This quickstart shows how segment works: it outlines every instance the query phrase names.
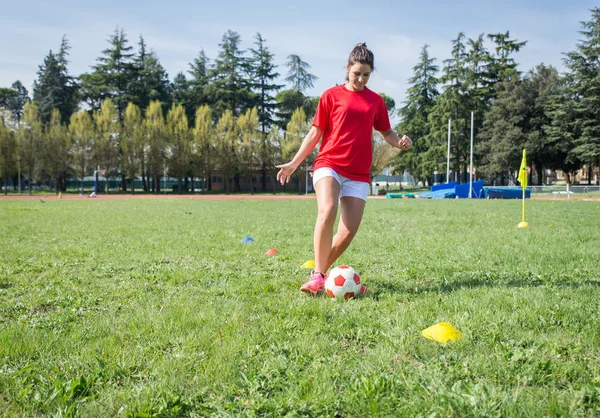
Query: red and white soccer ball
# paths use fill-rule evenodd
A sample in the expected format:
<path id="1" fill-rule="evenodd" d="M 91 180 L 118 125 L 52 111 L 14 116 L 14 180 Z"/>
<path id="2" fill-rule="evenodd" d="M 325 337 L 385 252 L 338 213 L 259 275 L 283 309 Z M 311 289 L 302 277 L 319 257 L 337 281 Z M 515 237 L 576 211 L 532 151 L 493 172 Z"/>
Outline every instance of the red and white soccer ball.
<path id="1" fill-rule="evenodd" d="M 331 270 L 324 284 L 325 289 L 328 295 L 333 298 L 341 298 L 345 299 L 352 298 L 360 294 L 361 284 L 360 277 L 356 271 L 352 267 L 346 266 L 338 266 Z"/>

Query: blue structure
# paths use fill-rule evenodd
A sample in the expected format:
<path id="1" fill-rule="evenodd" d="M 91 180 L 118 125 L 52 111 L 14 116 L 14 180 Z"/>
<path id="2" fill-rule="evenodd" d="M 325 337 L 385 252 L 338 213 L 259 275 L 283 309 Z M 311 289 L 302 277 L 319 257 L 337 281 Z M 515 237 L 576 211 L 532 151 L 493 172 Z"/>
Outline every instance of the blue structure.
<path id="1" fill-rule="evenodd" d="M 470 183 L 458 184 L 455 182 L 449 182 L 451 183 L 440 184 L 432 186 L 430 192 L 418 194 L 419 198 L 437 199 L 460 198 L 469 198 Z M 483 180 L 472 182 L 472 198 L 483 198 Z"/>
<path id="2" fill-rule="evenodd" d="M 484 198 L 493 199 L 521 199 L 523 195 L 522 187 L 485 187 L 483 193 L 484 191 Z M 525 191 L 525 197 L 530 199 L 530 190 L 526 188 Z"/>

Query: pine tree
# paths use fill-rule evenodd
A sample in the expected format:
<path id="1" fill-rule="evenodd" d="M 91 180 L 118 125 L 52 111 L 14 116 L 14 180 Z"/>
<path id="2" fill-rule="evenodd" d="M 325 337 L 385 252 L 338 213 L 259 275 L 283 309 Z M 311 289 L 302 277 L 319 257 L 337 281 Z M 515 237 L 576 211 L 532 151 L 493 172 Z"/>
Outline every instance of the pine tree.
<path id="1" fill-rule="evenodd" d="M 466 79 L 467 75 L 466 60 L 467 56 L 464 33 L 459 33 L 457 38 L 452 41 L 453 45 L 451 57 L 444 61 L 444 73 L 439 80 L 445 84 L 443 93 L 436 98 L 435 104 L 429 115 L 430 131 L 427 137 L 429 148 L 424 157 L 429 163 L 435 164 L 435 169 L 446 168 L 447 128 L 449 119 L 451 119 L 451 129 L 452 133 L 451 144 L 451 155 L 453 155 L 453 170 L 455 174 L 454 181 L 460 181 L 459 177 L 461 165 L 465 163 L 470 136 L 470 129 L 469 99 L 466 93 Z"/>
<path id="2" fill-rule="evenodd" d="M 130 52 L 134 48 L 128 44 L 128 40 L 123 29 L 117 28 L 113 34 L 109 36 L 108 40 L 110 44 L 108 48 L 102 51 L 102 55 L 97 58 L 97 63 L 93 68 L 96 77 L 90 75 L 87 79 L 92 79 L 99 82 L 99 86 L 93 87 L 101 92 L 102 99 L 111 99 L 116 109 L 120 121 L 122 121 L 127 104 L 130 99 L 130 94 L 129 87 L 137 76 L 132 60 L 134 54 Z"/>
<path id="3" fill-rule="evenodd" d="M 278 103 L 274 94 L 284 86 L 276 84 L 273 81 L 280 75 L 275 70 L 277 66 L 273 62 L 274 56 L 265 45 L 266 40 L 258 32 L 255 37 L 255 42 L 256 48 L 251 49 L 252 56 L 250 61 L 252 70 L 253 88 L 257 95 L 256 105 L 258 109 L 258 116 L 261 129 L 263 134 L 261 137 L 261 187 L 262 191 L 266 191 L 266 181 L 268 169 L 268 137 L 267 133 L 275 122 L 275 117 L 278 106 Z"/>
<path id="4" fill-rule="evenodd" d="M 190 83 L 186 78 L 184 72 L 179 72 L 175 77 L 171 85 L 171 92 L 173 104 L 184 106 L 185 113 L 187 118 L 190 123 L 193 123 L 195 116 L 195 109 L 192 98 Z"/>
<path id="5" fill-rule="evenodd" d="M 430 125 L 428 119 L 439 93 L 437 89 L 439 82 L 436 76 L 439 67 L 434 64 L 435 58 L 429 57 L 428 45 L 424 45 L 421 51 L 419 62 L 413 68 L 414 74 L 409 80 L 410 86 L 407 91 L 407 98 L 403 107 L 399 110 L 400 122 L 396 128 L 398 132 L 407 135 L 413 139 L 413 146 L 410 152 L 397 153 L 392 163 L 395 171 L 401 173 L 407 170 L 415 177 L 431 184 L 433 172 L 435 168 L 435 161 L 424 157 L 431 146 L 429 142 Z"/>
<path id="6" fill-rule="evenodd" d="M 161 101 L 164 111 L 168 109 L 172 101 L 170 95 L 170 86 L 167 73 L 154 51 L 148 51 L 144 39 L 140 36 L 139 46 L 137 54 L 133 55 L 131 62 L 127 67 L 131 73 L 127 80 L 126 93 L 125 95 L 127 100 L 135 104 L 143 111 L 148 107 L 150 102 L 154 100 Z M 128 71 L 124 71 L 124 76 L 128 76 Z"/>
<path id="7" fill-rule="evenodd" d="M 208 86 L 208 93 L 215 112 L 215 116 L 220 116 L 227 110 L 231 111 L 233 117 L 236 117 L 250 108 L 254 99 L 249 78 L 249 70 L 248 60 L 244 55 L 245 51 L 240 48 L 241 39 L 239 33 L 229 30 L 223 36 L 222 43 L 219 45 L 221 49 L 215 62 L 209 73 L 209 76 L 211 81 Z"/>
<path id="8" fill-rule="evenodd" d="M 71 114 L 77 109 L 78 101 L 78 87 L 74 78 L 68 74 L 68 52 L 70 48 L 67 38 L 63 37 L 60 49 L 58 54 L 54 54 L 51 50 L 47 56 L 46 56 L 42 65 L 40 65 L 37 73 L 38 77 L 34 82 L 33 95 L 33 99 L 38 106 L 41 119 L 45 123 L 49 122 L 53 110 L 57 109 L 62 118 L 62 123 L 68 123 Z"/>
<path id="9" fill-rule="evenodd" d="M 575 111 L 575 123 L 579 123 L 579 131 L 573 142 L 574 148 L 572 152 L 574 158 L 578 159 L 587 165 L 588 171 L 588 184 L 591 183 L 592 166 L 600 166 L 600 8 L 593 8 L 591 12 L 591 20 L 582 23 L 582 28 L 580 32 L 583 37 L 579 42 L 575 50 L 566 54 L 565 64 L 572 76 L 573 83 L 571 87 L 573 91 L 571 95 L 574 99 L 574 103 L 565 103 L 565 106 L 572 106 Z"/>
<path id="10" fill-rule="evenodd" d="M 506 33 L 488 34 L 488 38 L 495 44 L 495 54 L 489 58 L 488 71 L 489 85 L 492 87 L 498 82 L 503 80 L 517 73 L 517 63 L 511 55 L 520 51 L 520 49 L 526 45 L 527 41 L 519 42 L 520 41 L 510 39 L 510 34 L 508 30 Z"/>
<path id="11" fill-rule="evenodd" d="M 257 99 L 256 103 L 259 121 L 262 132 L 266 133 L 273 124 L 275 112 L 277 108 L 277 102 L 274 93 L 281 89 L 282 85 L 272 83 L 280 75 L 275 71 L 276 67 L 274 63 L 274 56 L 265 45 L 266 40 L 258 32 L 255 37 L 255 42 L 256 48 L 250 50 L 252 54 L 250 59 L 251 67 L 251 73 L 253 81 L 252 86 L 257 95 Z"/>
<path id="12" fill-rule="evenodd" d="M 291 83 L 293 89 L 303 93 L 308 89 L 313 87 L 316 80 L 319 78 L 309 72 L 310 66 L 307 62 L 304 62 L 298 55 L 292 54 L 287 57 L 286 65 L 288 68 L 288 74 L 285 80 Z"/>
<path id="13" fill-rule="evenodd" d="M 190 106 L 195 112 L 202 106 L 210 103 L 208 95 L 209 73 L 209 60 L 206 56 L 203 49 L 201 50 L 193 62 L 189 64 L 189 70 L 188 72 L 191 77 L 189 81 L 189 100 Z M 189 121 L 194 122 L 193 118 Z"/>

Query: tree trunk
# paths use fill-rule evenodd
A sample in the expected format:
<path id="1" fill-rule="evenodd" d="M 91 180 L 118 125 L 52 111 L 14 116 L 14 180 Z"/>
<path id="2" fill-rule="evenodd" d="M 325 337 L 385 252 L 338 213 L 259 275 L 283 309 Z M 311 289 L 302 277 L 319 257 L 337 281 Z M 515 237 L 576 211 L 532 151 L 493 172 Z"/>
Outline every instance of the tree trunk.
<path id="1" fill-rule="evenodd" d="M 592 183 L 592 174 L 593 176 L 592 164 L 588 164 L 588 185 L 591 185 Z"/>

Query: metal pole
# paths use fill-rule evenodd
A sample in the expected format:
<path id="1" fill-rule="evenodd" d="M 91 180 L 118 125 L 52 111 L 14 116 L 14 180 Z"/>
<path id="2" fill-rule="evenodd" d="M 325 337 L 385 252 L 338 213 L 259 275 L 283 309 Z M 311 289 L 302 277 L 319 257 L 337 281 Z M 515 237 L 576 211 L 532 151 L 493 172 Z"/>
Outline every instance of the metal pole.
<path id="1" fill-rule="evenodd" d="M 447 157 L 447 166 L 446 179 L 446 183 L 450 183 L 449 175 L 450 177 L 450 149 L 451 129 L 451 120 L 449 117 L 448 122 L 448 136 Z"/>
<path id="2" fill-rule="evenodd" d="M 473 143 L 474 121 L 474 112 L 471 112 L 471 127 L 470 148 L 470 180 L 469 199 L 473 198 L 472 197 L 473 169 Z"/>

